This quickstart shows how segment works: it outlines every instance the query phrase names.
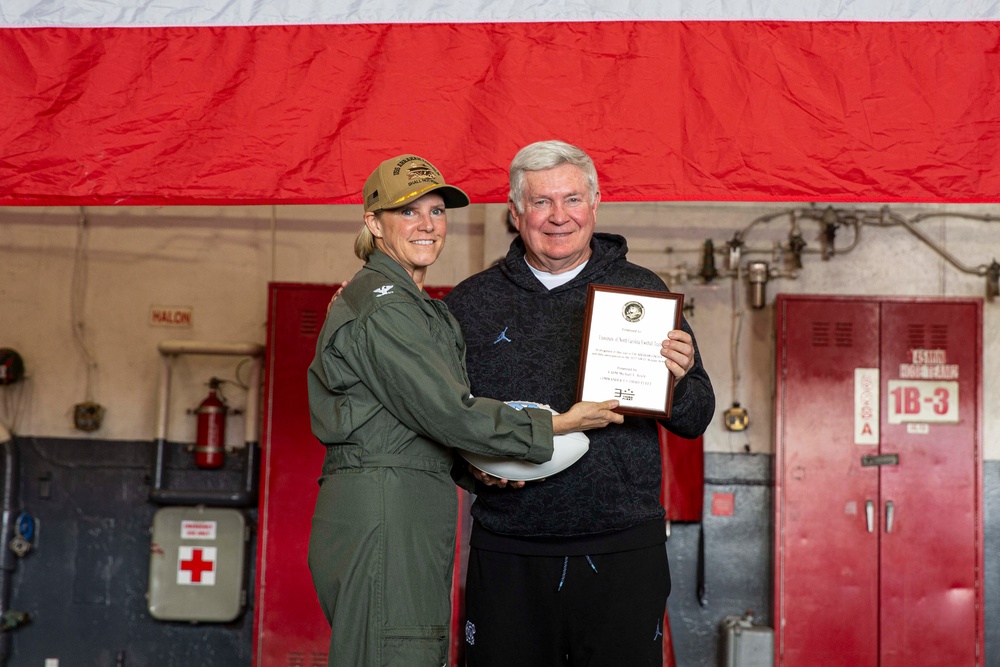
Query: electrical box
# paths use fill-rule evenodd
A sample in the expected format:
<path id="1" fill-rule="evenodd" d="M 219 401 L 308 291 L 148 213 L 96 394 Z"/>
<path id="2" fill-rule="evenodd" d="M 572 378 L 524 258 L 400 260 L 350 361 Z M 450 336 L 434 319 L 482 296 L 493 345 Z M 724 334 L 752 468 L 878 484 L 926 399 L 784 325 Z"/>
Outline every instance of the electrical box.
<path id="1" fill-rule="evenodd" d="M 724 618 L 722 623 L 723 641 L 723 667 L 773 667 L 774 649 L 773 632 L 771 628 L 754 624 L 753 613 L 749 611 L 743 616 L 728 616 Z"/>
<path id="2" fill-rule="evenodd" d="M 153 618 L 166 621 L 210 622 L 231 622 L 241 614 L 246 601 L 245 568 L 248 531 L 244 514 L 237 509 L 197 507 L 164 507 L 157 511 L 153 518 L 148 598 L 148 609 Z"/>

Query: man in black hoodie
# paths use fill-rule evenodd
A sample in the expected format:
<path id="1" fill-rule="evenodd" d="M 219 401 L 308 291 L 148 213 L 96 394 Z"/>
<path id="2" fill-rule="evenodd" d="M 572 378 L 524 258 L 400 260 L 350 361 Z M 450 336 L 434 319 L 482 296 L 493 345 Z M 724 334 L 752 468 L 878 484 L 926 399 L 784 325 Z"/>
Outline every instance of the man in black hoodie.
<path id="1" fill-rule="evenodd" d="M 628 416 L 622 425 L 612 425 L 591 435 L 589 452 L 570 468 L 542 482 L 514 484 L 478 473 L 466 591 L 466 653 L 469 667 L 585 665 L 589 667 L 660 665 L 662 661 L 663 616 L 670 587 L 663 508 L 660 503 L 661 465 L 656 419 Z M 655 273 L 626 261 L 627 246 L 624 237 L 594 232 L 600 195 L 593 161 L 579 148 L 556 140 L 530 144 L 516 155 L 510 167 L 510 212 L 519 234 L 502 262 L 460 283 L 444 299 L 464 330 L 472 395 L 508 400 L 531 400 L 564 412 L 575 402 L 588 283 L 664 291 L 668 288 Z M 679 330 L 666 332 L 661 354 L 675 381 L 671 418 L 660 423 L 686 439 L 701 436 L 714 415 L 715 397 L 686 319 Z"/>

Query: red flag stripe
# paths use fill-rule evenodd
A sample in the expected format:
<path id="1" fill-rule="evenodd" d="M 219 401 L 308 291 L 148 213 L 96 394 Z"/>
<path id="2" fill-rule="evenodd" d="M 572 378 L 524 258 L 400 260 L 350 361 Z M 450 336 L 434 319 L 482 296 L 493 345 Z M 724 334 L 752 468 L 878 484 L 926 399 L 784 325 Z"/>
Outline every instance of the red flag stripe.
<path id="1" fill-rule="evenodd" d="M 45 29 L 0 31 L 0 63 L 7 79 L 0 92 L 6 122 L 0 126 L 0 204 L 354 203 L 366 175 L 384 156 L 406 151 L 424 154 L 481 203 L 506 200 L 505 168 L 518 146 L 555 136 L 585 147 L 600 166 L 603 200 L 967 201 L 990 202 L 999 200 L 1000 24 L 993 22 L 737 22 L 713 21 L 270 26 L 223 28 Z"/>

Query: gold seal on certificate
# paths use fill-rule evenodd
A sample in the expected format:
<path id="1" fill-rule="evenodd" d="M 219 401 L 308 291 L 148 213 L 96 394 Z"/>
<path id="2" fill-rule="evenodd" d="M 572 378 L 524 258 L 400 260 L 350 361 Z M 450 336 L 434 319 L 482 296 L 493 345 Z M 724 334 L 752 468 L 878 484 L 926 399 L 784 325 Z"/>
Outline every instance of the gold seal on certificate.
<path id="1" fill-rule="evenodd" d="M 674 377 L 667 368 L 660 349 L 669 331 L 680 328 L 683 303 L 683 294 L 591 284 L 588 291 L 580 365 L 577 400 L 596 401 L 618 399 L 620 403 L 618 411 L 623 413 L 668 418 L 670 414 L 674 382 Z"/>

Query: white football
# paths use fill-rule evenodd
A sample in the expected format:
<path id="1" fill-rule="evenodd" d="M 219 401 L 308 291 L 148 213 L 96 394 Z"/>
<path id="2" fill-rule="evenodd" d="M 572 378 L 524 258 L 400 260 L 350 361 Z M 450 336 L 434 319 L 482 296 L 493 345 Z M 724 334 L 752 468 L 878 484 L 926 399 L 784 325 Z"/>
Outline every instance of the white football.
<path id="1" fill-rule="evenodd" d="M 555 435 L 553 439 L 553 456 L 548 462 L 537 464 L 522 460 L 506 457 L 496 457 L 464 451 L 460 454 L 476 468 L 496 477 L 514 481 L 530 481 L 549 477 L 566 469 L 580 459 L 589 450 L 589 438 L 581 432 Z M 528 401 L 507 401 L 508 405 L 520 410 L 526 407 L 546 409 L 555 414 L 559 414 L 548 405 Z"/>

